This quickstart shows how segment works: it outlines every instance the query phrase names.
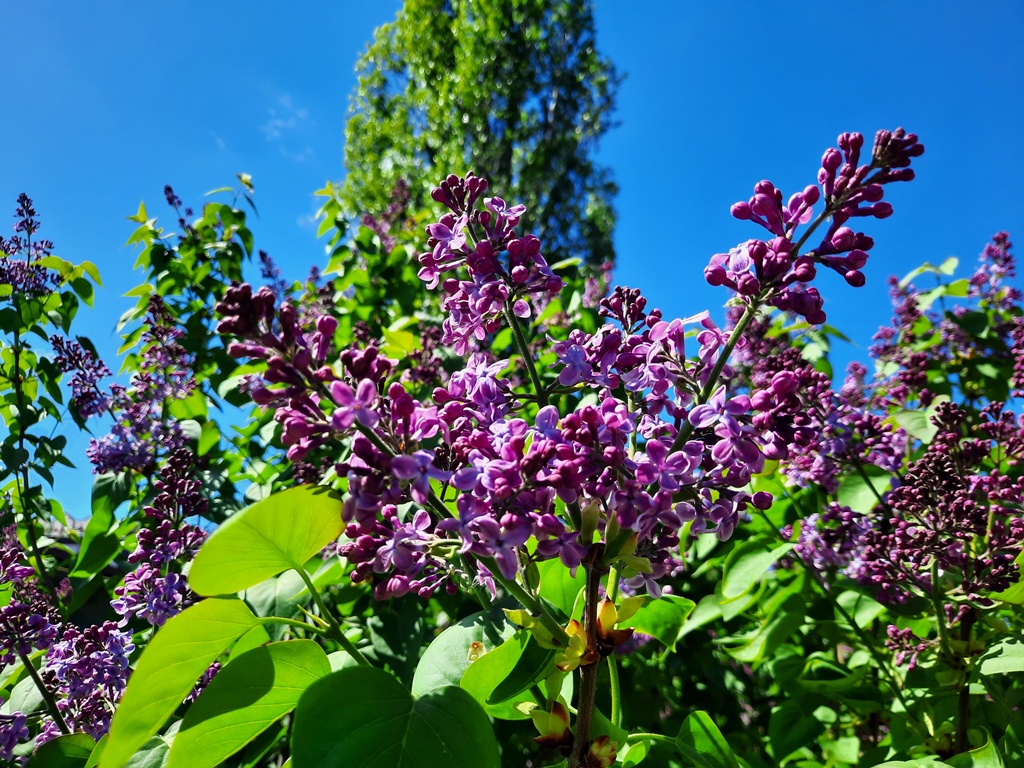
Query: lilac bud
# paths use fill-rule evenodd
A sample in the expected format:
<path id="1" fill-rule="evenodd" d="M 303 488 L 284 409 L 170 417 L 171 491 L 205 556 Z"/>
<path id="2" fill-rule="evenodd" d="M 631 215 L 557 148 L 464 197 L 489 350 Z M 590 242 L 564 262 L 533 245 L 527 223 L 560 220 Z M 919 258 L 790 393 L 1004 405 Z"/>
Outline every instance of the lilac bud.
<path id="1" fill-rule="evenodd" d="M 839 168 L 842 163 L 842 156 L 840 152 L 834 148 L 829 148 L 823 155 L 821 163 L 822 169 L 830 175 L 835 173 Z M 843 136 L 839 140 L 841 145 Z"/>

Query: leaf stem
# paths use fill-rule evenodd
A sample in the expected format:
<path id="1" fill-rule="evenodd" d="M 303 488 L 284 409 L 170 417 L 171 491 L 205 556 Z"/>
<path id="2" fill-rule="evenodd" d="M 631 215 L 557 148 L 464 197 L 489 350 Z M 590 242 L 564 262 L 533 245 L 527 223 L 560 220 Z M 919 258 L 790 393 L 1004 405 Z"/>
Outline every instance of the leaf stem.
<path id="1" fill-rule="evenodd" d="M 50 713 L 61 733 L 66 735 L 72 733 L 71 732 L 60 711 L 53 693 L 48 689 L 42 680 L 29 657 L 25 654 L 19 651 L 17 654 L 36 687 L 39 691 Z"/>
<path id="2" fill-rule="evenodd" d="M 546 609 L 540 601 L 531 595 L 513 579 L 506 579 L 501 573 L 496 561 L 493 557 L 477 558 L 487 567 L 495 581 L 502 585 L 506 592 L 513 596 L 533 615 L 537 616 L 546 629 L 550 632 L 561 647 L 568 647 L 569 638 L 565 630 Z"/>
<path id="3" fill-rule="evenodd" d="M 548 405 L 548 398 L 547 393 L 542 384 L 521 325 L 510 304 L 507 300 L 504 307 L 504 312 L 515 339 L 521 355 L 527 368 L 535 390 L 538 404 L 542 407 Z"/>
<path id="4" fill-rule="evenodd" d="M 360 665 L 371 666 L 369 662 L 349 639 L 345 635 L 337 620 L 326 607 L 318 591 L 304 568 L 295 569 L 304 582 L 320 612 L 322 617 L 328 622 L 329 628 L 321 633 L 325 637 L 337 641 Z"/>
<path id="5" fill-rule="evenodd" d="M 705 404 L 714 392 L 717 386 L 719 377 L 727 364 L 732 352 L 740 340 L 747 327 L 757 314 L 766 296 L 760 296 L 753 299 L 747 306 L 743 314 L 730 334 L 719 355 L 708 379 L 698 396 L 695 405 Z M 690 421 L 686 420 L 673 442 L 671 451 L 676 451 L 682 448 L 693 432 L 694 428 Z"/>

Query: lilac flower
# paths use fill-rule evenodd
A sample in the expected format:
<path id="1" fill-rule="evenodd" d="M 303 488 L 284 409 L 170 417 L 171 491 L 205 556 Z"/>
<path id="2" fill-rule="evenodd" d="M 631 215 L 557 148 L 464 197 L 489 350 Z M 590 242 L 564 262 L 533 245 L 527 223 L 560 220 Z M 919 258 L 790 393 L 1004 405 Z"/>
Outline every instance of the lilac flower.
<path id="1" fill-rule="evenodd" d="M 333 425 L 339 429 L 349 429 L 355 421 L 366 427 L 373 428 L 378 424 L 380 418 L 378 413 L 372 409 L 377 399 L 377 392 L 373 382 L 368 379 L 363 379 L 359 383 L 355 392 L 345 383 L 338 381 L 334 382 L 331 387 L 331 394 L 339 408 L 335 410 L 332 420 Z"/>
<path id="2" fill-rule="evenodd" d="M 0 284 L 10 286 L 12 296 L 43 296 L 52 292 L 61 280 L 60 274 L 41 265 L 39 260 L 51 253 L 53 242 L 33 237 L 40 227 L 32 200 L 23 192 L 18 198 L 15 214 L 17 221 L 14 227 L 15 235 L 8 239 L 0 238 Z"/>
<path id="3" fill-rule="evenodd" d="M 651 439 L 645 445 L 645 455 L 636 466 L 635 475 L 638 481 L 645 485 L 656 483 L 663 489 L 671 491 L 678 491 L 682 484 L 692 485 L 695 481 L 691 473 L 699 466 L 703 455 L 703 445 L 696 441 L 689 441 L 682 450 L 669 454 L 669 447 L 659 440 Z"/>
<path id="4" fill-rule="evenodd" d="M 30 735 L 25 714 L 21 712 L 14 712 L 8 715 L 0 714 L 0 762 L 9 763 L 13 758 L 13 750 L 20 744 L 28 740 Z"/>
<path id="5" fill-rule="evenodd" d="M 422 450 L 411 456 L 401 455 L 393 458 L 391 464 L 392 472 L 397 478 L 405 480 L 413 480 L 410 489 L 414 500 L 421 504 L 426 504 L 430 493 L 430 480 L 434 479 L 440 482 L 446 482 L 451 479 L 452 473 L 437 469 L 433 464 L 434 456 L 433 452 Z"/>
<path id="6" fill-rule="evenodd" d="M 43 680 L 57 695 L 57 706 L 67 724 L 75 731 L 83 731 L 98 740 L 107 733 L 114 708 L 125 690 L 129 668 L 129 656 L 134 650 L 131 632 L 123 632 L 111 621 L 98 626 L 91 626 L 83 630 L 72 626 L 65 630 L 60 640 L 49 649 L 42 670 Z M 37 738 L 36 743 L 41 744 L 60 733 L 52 722 Z"/>
<path id="7" fill-rule="evenodd" d="M 127 574 L 122 585 L 115 588 L 115 599 L 111 601 L 111 605 L 122 618 L 119 626 L 126 626 L 131 617 L 136 616 L 156 627 L 162 626 L 167 619 L 179 613 L 195 600 L 184 579 L 173 571 L 163 576 L 158 568 L 147 563 L 143 563 L 133 571 Z"/>

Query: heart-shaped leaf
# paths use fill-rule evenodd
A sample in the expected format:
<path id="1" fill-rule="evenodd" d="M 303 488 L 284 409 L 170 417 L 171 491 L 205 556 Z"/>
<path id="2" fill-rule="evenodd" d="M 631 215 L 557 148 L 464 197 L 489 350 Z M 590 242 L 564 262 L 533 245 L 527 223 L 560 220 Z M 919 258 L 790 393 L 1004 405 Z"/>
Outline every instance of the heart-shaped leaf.
<path id="1" fill-rule="evenodd" d="M 341 535 L 344 527 L 341 517 L 341 501 L 325 489 L 312 486 L 300 486 L 273 495 L 232 516 L 212 534 L 197 554 L 189 574 L 189 584 L 198 595 L 215 595 L 232 594 L 256 585 L 289 569 L 301 570 L 307 560 Z"/>
<path id="2" fill-rule="evenodd" d="M 218 673 L 187 712 L 173 743 L 167 768 L 198 768 L 217 765 L 242 748 L 296 706 L 303 692 L 313 683 L 332 672 L 327 657 L 319 645 L 310 640 L 291 640 L 253 649 L 234 659 Z"/>
<path id="3" fill-rule="evenodd" d="M 467 692 L 452 686 L 439 689 L 415 698 L 394 678 L 381 670 L 362 666 L 343 669 L 314 683 L 301 698 L 296 710 L 292 739 L 292 760 L 294 768 L 367 768 L 372 765 L 392 768 L 500 768 L 500 753 L 489 719 L 481 707 Z"/>

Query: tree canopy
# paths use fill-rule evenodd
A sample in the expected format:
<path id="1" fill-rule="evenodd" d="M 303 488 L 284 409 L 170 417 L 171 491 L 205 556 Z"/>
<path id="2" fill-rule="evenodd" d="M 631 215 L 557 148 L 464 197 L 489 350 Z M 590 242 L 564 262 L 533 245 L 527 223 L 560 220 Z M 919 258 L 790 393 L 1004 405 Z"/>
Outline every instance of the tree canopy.
<path id="1" fill-rule="evenodd" d="M 617 189 L 610 172 L 594 159 L 598 141 L 609 127 L 620 76 L 596 48 L 592 3 L 558 0 L 408 0 L 394 22 L 383 25 L 357 64 L 358 88 L 351 98 L 345 150 L 346 176 L 340 197 L 351 212 L 379 214 L 389 206 L 394 186 L 402 179 L 408 183 L 413 207 L 424 205 L 441 169 L 463 173 L 470 170 L 490 180 L 492 191 L 528 206 L 526 225 L 542 239 L 551 258 L 579 257 L 590 263 L 612 262 L 613 199 Z"/>

